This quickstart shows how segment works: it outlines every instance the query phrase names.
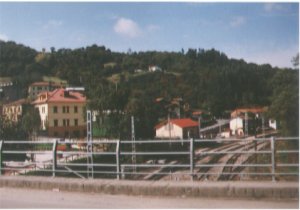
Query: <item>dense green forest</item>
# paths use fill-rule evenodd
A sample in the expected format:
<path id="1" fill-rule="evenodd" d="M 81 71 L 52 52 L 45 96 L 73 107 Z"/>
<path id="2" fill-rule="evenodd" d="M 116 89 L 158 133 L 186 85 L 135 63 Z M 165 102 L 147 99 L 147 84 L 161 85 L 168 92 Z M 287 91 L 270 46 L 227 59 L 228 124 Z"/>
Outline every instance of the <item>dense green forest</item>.
<path id="1" fill-rule="evenodd" d="M 125 138 L 129 137 L 130 116 L 134 115 L 136 119 L 137 138 L 148 138 L 153 137 L 154 126 L 160 120 L 166 117 L 169 110 L 166 108 L 166 104 L 176 98 L 182 98 L 182 116 L 190 116 L 193 110 L 206 110 L 217 118 L 222 117 L 229 111 L 238 107 L 261 106 L 269 106 L 268 116 L 280 121 L 281 130 L 283 135 L 299 135 L 299 76 L 298 65 L 293 69 L 286 69 L 274 68 L 269 65 L 259 65 L 252 63 L 247 63 L 243 60 L 230 59 L 225 54 L 214 49 L 190 49 L 186 52 L 159 52 L 155 51 L 139 52 L 134 52 L 130 50 L 126 53 L 113 52 L 106 47 L 94 45 L 77 49 L 58 49 L 52 48 L 48 51 L 39 52 L 28 47 L 12 42 L 6 42 L 0 41 L 0 77 L 12 77 L 15 83 L 20 86 L 24 97 L 26 97 L 27 86 L 32 82 L 41 80 L 43 76 L 55 76 L 68 81 L 71 86 L 82 86 L 86 88 L 86 94 L 88 98 L 88 107 L 103 113 L 103 110 L 111 110 L 110 122 L 106 128 L 107 134 L 111 137 L 120 137 Z M 149 65 L 156 65 L 162 68 L 163 72 L 148 72 Z M 157 98 L 163 98 L 163 103 L 157 103 Z"/>

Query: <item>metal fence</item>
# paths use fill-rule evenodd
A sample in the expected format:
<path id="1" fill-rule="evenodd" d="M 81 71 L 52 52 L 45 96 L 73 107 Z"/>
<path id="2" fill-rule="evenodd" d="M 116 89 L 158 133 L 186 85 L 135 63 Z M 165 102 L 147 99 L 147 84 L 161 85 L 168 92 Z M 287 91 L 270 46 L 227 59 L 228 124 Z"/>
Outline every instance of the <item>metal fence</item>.
<path id="1" fill-rule="evenodd" d="M 93 167 L 93 177 L 106 178 L 129 179 L 156 180 L 164 179 L 183 180 L 243 180 L 256 179 L 281 180 L 298 179 L 299 173 L 299 137 L 272 137 L 268 138 L 246 139 L 199 139 L 173 140 L 138 140 L 134 141 L 127 140 L 92 140 L 92 166 L 88 158 L 90 154 L 87 149 L 87 142 L 71 140 L 65 141 L 58 140 L 48 141 L 12 141 L 4 140 L 0 141 L 0 175 L 15 175 L 19 174 L 26 175 L 61 176 L 72 176 L 84 178 L 89 178 L 88 173 L 90 173 L 89 167 Z M 135 144 L 135 151 L 132 151 L 132 144 Z M 136 157 L 134 163 L 132 156 Z"/>

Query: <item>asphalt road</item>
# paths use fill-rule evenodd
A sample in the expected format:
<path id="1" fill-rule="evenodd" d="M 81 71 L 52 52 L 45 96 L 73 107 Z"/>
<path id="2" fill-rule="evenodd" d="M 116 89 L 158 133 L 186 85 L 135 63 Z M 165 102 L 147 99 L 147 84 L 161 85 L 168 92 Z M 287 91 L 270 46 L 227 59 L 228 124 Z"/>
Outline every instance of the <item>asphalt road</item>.
<path id="1" fill-rule="evenodd" d="M 299 208 L 299 201 L 283 201 L 249 200 L 210 199 L 198 198 L 187 198 L 181 197 L 177 198 L 167 197 L 149 197 L 137 196 L 115 195 L 111 195 L 103 194 L 62 192 L 55 189 L 51 191 L 26 189 L 14 188 L 0 188 L 0 208 L 37 208 L 41 209 L 46 208 L 65 208 L 72 209 L 77 208 L 84 209 L 82 208 L 113 209 L 141 209 L 150 208 L 155 209 L 159 208 L 162 209 L 195 208 L 199 209 L 204 208 L 218 208 L 216 209 L 225 208 L 254 209 L 261 208 L 274 209 Z"/>

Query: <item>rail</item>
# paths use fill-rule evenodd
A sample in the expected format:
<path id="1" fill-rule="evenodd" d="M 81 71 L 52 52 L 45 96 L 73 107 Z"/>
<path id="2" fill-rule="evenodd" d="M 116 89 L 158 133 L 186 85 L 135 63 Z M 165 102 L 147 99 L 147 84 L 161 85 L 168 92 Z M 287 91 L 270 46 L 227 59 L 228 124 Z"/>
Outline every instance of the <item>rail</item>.
<path id="1" fill-rule="evenodd" d="M 136 151 L 132 151 L 132 141 L 124 140 L 92 140 L 93 149 L 92 153 L 93 163 L 89 167 L 93 167 L 93 177 L 98 178 L 136 179 L 151 180 L 165 179 L 186 180 L 231 180 L 268 179 L 274 181 L 294 179 L 298 180 L 299 172 L 299 137 L 272 137 L 268 138 L 244 139 L 196 139 L 174 140 L 135 140 Z M 47 141 L 17 141 L 1 140 L 0 145 L 0 175 L 16 175 L 73 176 L 83 178 L 88 178 L 88 168 L 87 162 L 88 154 L 86 141 L 63 141 L 59 140 Z M 132 162 L 132 155 L 136 156 L 136 161 Z"/>

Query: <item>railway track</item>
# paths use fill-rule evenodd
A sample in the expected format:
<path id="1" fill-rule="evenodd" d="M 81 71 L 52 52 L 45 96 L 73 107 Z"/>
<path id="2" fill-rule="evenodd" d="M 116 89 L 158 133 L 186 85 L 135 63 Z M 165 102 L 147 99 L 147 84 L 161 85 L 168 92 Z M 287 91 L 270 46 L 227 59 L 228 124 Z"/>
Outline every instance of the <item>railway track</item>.
<path id="1" fill-rule="evenodd" d="M 236 154 L 239 152 L 251 151 L 255 151 L 255 146 L 252 140 L 246 140 L 245 142 L 239 143 L 235 142 L 227 143 L 211 148 L 208 147 L 196 149 L 195 152 L 195 175 L 194 179 L 199 181 L 210 180 L 229 180 L 233 179 L 238 175 L 225 175 L 221 173 L 233 172 L 238 173 L 245 169 L 242 164 L 246 163 L 253 154 Z M 173 176 L 178 177 L 175 179 L 187 179 L 187 175 L 185 175 L 189 173 L 189 168 L 183 168 L 173 167 L 169 165 L 169 166 L 158 168 L 151 174 L 145 177 L 147 180 L 151 180 L 168 179 L 169 174 L 158 174 L 164 172 L 171 172 Z M 258 151 L 265 147 L 270 143 L 266 142 L 258 142 L 256 146 Z M 179 164 L 184 164 L 184 162 L 180 161 L 175 162 Z M 231 154 L 224 154 L 227 152 L 235 152 Z M 212 154 L 217 152 L 222 154 Z M 174 164 L 174 161 L 169 162 Z M 203 165 L 201 166 L 197 167 L 197 165 Z M 182 176 L 182 178 L 179 177 Z"/>
<path id="2" fill-rule="evenodd" d="M 219 176 L 219 175 L 222 171 L 222 166 L 218 166 L 220 165 L 224 165 L 230 158 L 234 154 L 206 154 L 205 156 L 207 157 L 203 158 L 202 158 L 197 161 L 196 160 L 196 165 L 205 165 L 205 167 L 200 167 L 196 172 L 196 173 L 200 174 L 196 176 L 196 180 L 217 180 Z M 213 149 L 207 153 L 214 152 L 218 152 L 222 153 L 234 151 L 242 151 L 242 150 L 245 146 L 246 145 L 241 145 L 234 142 L 227 145 L 214 149 Z"/>

